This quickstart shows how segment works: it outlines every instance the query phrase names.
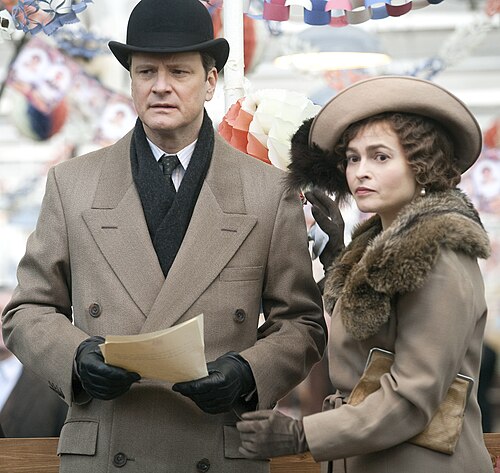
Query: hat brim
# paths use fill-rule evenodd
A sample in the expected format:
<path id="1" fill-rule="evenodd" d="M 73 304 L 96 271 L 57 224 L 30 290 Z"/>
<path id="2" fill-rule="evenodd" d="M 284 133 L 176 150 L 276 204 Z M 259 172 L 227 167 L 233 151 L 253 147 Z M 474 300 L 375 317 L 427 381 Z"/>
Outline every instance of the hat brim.
<path id="1" fill-rule="evenodd" d="M 478 122 L 464 103 L 445 89 L 430 81 L 406 76 L 380 76 L 358 82 L 341 91 L 324 105 L 313 121 L 309 135 L 309 146 L 315 144 L 325 151 L 332 150 L 348 126 L 358 121 L 383 112 L 399 112 L 412 113 L 432 118 L 440 123 L 450 134 L 455 146 L 455 154 L 458 160 L 459 168 L 463 172 L 473 165 L 479 156 L 482 148 L 482 134 Z"/>
<path id="2" fill-rule="evenodd" d="M 189 52 L 205 52 L 211 55 L 215 60 L 217 71 L 221 71 L 227 61 L 229 53 L 229 45 L 226 39 L 222 38 L 217 38 L 212 40 L 197 44 L 181 47 L 174 47 L 156 48 L 131 46 L 115 41 L 110 41 L 108 45 L 111 51 L 120 63 L 125 69 L 129 70 L 129 55 L 134 52 L 145 53 L 162 53 L 166 54 L 170 53 Z"/>

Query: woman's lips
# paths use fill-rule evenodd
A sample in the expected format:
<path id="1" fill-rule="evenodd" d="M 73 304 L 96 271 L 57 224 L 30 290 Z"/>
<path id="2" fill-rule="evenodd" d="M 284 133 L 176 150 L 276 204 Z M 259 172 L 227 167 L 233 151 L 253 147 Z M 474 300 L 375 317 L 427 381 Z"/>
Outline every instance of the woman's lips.
<path id="1" fill-rule="evenodd" d="M 369 188 L 363 187 L 358 187 L 355 192 L 357 196 L 358 195 L 367 195 L 374 192 L 374 190 Z"/>

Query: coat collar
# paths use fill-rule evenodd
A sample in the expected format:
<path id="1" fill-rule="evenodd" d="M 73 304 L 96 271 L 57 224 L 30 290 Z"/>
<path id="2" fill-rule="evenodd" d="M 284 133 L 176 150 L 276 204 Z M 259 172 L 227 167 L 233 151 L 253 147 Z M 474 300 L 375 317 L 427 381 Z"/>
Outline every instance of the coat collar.
<path id="1" fill-rule="evenodd" d="M 388 321 L 391 310 L 391 300 L 395 295 L 408 293 L 422 286 L 436 262 L 442 247 L 476 258 L 488 258 L 490 251 L 489 240 L 477 213 L 469 199 L 458 189 L 449 191 L 432 193 L 422 198 L 418 198 L 405 208 L 389 228 L 382 232 L 380 218 L 376 215 L 354 228 L 352 241 L 340 256 L 332 271 L 327 276 L 325 287 L 325 307 L 330 313 L 338 299 L 342 296 L 342 320 L 347 331 L 356 339 L 363 340 L 377 333 L 382 325 Z"/>
<path id="2" fill-rule="evenodd" d="M 132 130 L 130 132 L 113 145 L 103 150 L 103 168 L 100 177 L 92 206 L 95 209 L 114 209 L 122 200 L 125 194 L 129 189 L 133 182 L 131 171 L 131 166 L 129 157 L 130 151 L 130 144 L 132 137 Z"/>
<path id="3" fill-rule="evenodd" d="M 133 182 L 129 157 L 132 130 L 115 144 L 104 150 L 104 163 L 92 207 L 96 209 L 112 209 L 117 207 L 129 189 Z M 237 213 L 242 214 L 246 213 L 242 190 L 239 168 L 234 158 L 233 149 L 216 133 L 215 140 L 214 154 L 211 165 L 207 174 L 206 181 L 210 187 L 221 209 L 226 213 Z M 228 182 L 235 183 L 228 187 Z"/>

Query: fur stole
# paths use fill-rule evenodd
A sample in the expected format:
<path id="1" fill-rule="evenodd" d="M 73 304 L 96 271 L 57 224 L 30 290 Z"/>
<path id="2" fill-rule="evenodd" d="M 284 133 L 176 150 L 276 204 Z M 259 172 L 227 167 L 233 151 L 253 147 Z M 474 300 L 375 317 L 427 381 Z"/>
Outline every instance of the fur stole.
<path id="1" fill-rule="evenodd" d="M 466 254 L 474 258 L 488 258 L 490 251 L 489 240 L 477 212 L 468 198 L 458 189 L 433 193 L 416 199 L 404 209 L 390 227 L 383 231 L 379 217 L 374 216 L 358 225 L 353 231 L 352 240 L 327 273 L 324 294 L 326 309 L 331 313 L 337 299 L 342 295 L 342 321 L 347 331 L 357 340 L 364 340 L 377 333 L 382 325 L 388 321 L 391 311 L 391 299 L 396 295 L 410 292 L 422 286 L 437 260 L 441 247 Z"/>

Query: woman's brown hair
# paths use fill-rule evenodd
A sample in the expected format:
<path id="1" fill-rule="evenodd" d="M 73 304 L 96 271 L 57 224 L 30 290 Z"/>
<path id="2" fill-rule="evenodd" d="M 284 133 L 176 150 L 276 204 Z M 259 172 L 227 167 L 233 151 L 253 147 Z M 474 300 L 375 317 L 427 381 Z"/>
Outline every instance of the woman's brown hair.
<path id="1" fill-rule="evenodd" d="M 338 167 L 343 172 L 345 180 L 345 164 L 346 150 L 349 143 L 359 132 L 367 126 L 376 123 L 387 123 L 398 137 L 408 162 L 414 172 L 417 183 L 425 188 L 427 192 L 440 191 L 453 188 L 460 182 L 461 174 L 454 152 L 454 144 L 447 131 L 436 121 L 430 118 L 410 113 L 386 112 L 352 123 L 344 132 L 333 150 L 333 158 Z M 335 194 L 340 201 L 348 200 L 349 191 L 346 180 L 345 185 L 341 186 Z"/>

